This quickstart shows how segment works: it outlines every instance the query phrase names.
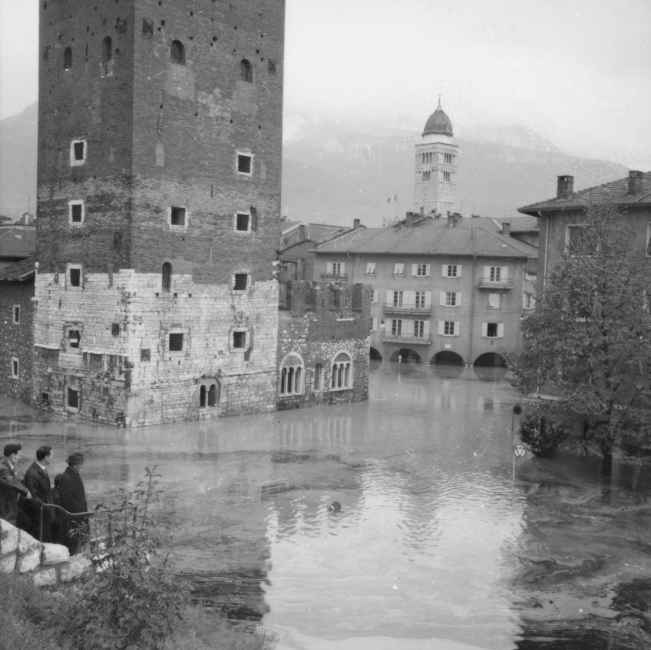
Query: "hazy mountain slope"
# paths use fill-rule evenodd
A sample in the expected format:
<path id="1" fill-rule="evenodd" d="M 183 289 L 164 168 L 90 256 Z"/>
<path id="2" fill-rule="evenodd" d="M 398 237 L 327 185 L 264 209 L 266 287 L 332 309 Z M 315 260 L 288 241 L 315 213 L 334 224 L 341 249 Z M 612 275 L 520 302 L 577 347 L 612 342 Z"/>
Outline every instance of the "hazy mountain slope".
<path id="1" fill-rule="evenodd" d="M 378 127 L 364 131 L 354 126 L 333 122 L 313 121 L 292 115 L 286 119 L 283 179 L 283 210 L 290 218 L 346 224 L 357 216 L 369 225 L 379 225 L 383 219 L 396 216 L 411 208 L 414 139 L 419 134 Z M 460 140 L 462 155 L 458 182 L 463 212 L 501 217 L 511 214 L 521 205 L 552 196 L 555 191 L 555 176 L 564 173 L 575 174 L 577 187 L 584 187 L 624 176 L 628 172 L 623 166 L 612 163 L 578 158 L 566 155 L 521 125 L 490 130 L 486 127 L 473 127 L 468 140 Z M 16 216 L 35 204 L 36 146 L 37 111 L 35 104 L 20 114 L 0 122 L 0 213 Z M 398 196 L 398 201 L 387 203 L 387 197 Z"/>
<path id="2" fill-rule="evenodd" d="M 418 134 L 389 132 L 370 135 L 355 133 L 340 125 L 321 123 L 292 130 L 284 151 L 283 206 L 290 218 L 348 223 L 358 216 L 368 225 L 374 225 L 412 208 L 413 182 L 413 144 Z M 554 195 L 557 174 L 574 174 L 576 187 L 585 187 L 627 175 L 627 169 L 618 164 L 569 156 L 520 127 L 513 127 L 491 132 L 485 141 L 460 139 L 461 157 L 458 182 L 458 190 L 463 212 L 499 217 L 512 215 L 519 206 Z M 398 203 L 386 201 L 393 195 L 398 195 Z M 529 147 L 508 145 L 503 142 L 514 142 Z"/>
<path id="3" fill-rule="evenodd" d="M 26 109 L 22 113 L 0 121 L 0 212 L 16 218 L 28 209 L 35 210 L 36 196 L 36 152 L 37 130 L 37 108 L 35 104 Z"/>

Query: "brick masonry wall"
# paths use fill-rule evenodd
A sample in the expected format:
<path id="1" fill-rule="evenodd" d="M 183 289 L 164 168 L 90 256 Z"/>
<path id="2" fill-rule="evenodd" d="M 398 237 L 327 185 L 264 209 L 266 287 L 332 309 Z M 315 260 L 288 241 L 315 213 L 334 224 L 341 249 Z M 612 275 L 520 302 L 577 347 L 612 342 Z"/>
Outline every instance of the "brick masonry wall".
<path id="1" fill-rule="evenodd" d="M 33 306 L 34 284 L 32 279 L 24 282 L 0 282 L 0 392 L 25 401 L 30 401 L 32 392 L 33 338 Z M 12 358 L 19 359 L 18 378 L 12 376 Z M 20 308 L 19 323 L 14 323 L 14 306 Z"/>
<path id="2" fill-rule="evenodd" d="M 255 283 L 247 292 L 232 292 L 229 286 L 196 284 L 190 274 L 174 274 L 170 293 L 162 291 L 160 274 L 140 274 L 130 270 L 111 275 L 87 273 L 82 289 L 66 288 L 60 275 L 39 273 L 36 282 L 37 311 L 35 323 L 36 373 L 34 394 L 37 402 L 47 393 L 50 408 L 61 414 L 66 413 L 66 389 L 70 387 L 81 392 L 80 416 L 125 425 L 144 425 L 274 409 L 278 323 L 278 290 L 276 281 Z M 214 384 L 218 387 L 219 399 L 215 408 L 199 408 L 201 386 Z M 246 330 L 248 342 L 244 349 L 232 349 L 233 329 Z M 181 333 L 184 337 L 183 351 L 178 352 L 169 350 L 169 333 Z M 80 348 L 71 348 L 66 333 L 71 328 L 80 332 Z"/>

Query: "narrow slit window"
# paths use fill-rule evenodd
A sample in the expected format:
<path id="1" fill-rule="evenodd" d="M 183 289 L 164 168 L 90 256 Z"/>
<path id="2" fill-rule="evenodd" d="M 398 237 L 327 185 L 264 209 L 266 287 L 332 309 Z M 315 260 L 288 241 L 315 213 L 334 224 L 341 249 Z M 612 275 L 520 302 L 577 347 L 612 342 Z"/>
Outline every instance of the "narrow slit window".
<path id="1" fill-rule="evenodd" d="M 70 267 L 68 270 L 68 274 L 69 286 L 72 287 L 77 288 L 81 287 L 81 267 L 75 266 L 77 267 Z"/>
<path id="2" fill-rule="evenodd" d="M 251 62 L 247 59 L 243 59 L 240 64 L 240 72 L 241 80 L 249 83 L 253 83 L 253 70 Z"/>
<path id="3" fill-rule="evenodd" d="M 110 36 L 106 36 L 103 40 L 102 45 L 102 61 L 105 66 L 113 59 L 113 47 L 112 40 Z"/>
<path id="4" fill-rule="evenodd" d="M 170 54 L 172 62 L 179 65 L 185 65 L 186 61 L 185 47 L 183 43 L 178 40 L 174 40 L 171 45 L 171 49 Z"/>
<path id="5" fill-rule="evenodd" d="M 66 47 L 64 51 L 64 70 L 68 71 L 71 70 L 72 66 L 72 48 L 70 47 Z"/>
<path id="6" fill-rule="evenodd" d="M 11 372 L 12 378 L 19 378 L 20 370 L 19 366 L 20 366 L 18 358 L 13 357 L 11 361 Z"/>
<path id="7" fill-rule="evenodd" d="M 85 212 L 84 205 L 83 201 L 79 200 L 69 202 L 69 223 L 72 225 L 80 225 L 84 222 Z"/>
<path id="8" fill-rule="evenodd" d="M 87 155 L 87 148 L 85 140 L 80 139 L 78 140 L 74 140 L 71 142 L 70 155 L 70 162 L 71 166 L 80 166 L 85 164 Z"/>
<path id="9" fill-rule="evenodd" d="M 162 266 L 162 289 L 164 292 L 168 292 L 171 290 L 172 272 L 172 266 L 170 262 L 165 262 Z"/>
<path id="10" fill-rule="evenodd" d="M 252 175 L 253 163 L 253 156 L 249 154 L 238 153 L 237 158 L 237 169 L 238 173 L 245 175 Z"/>
<path id="11" fill-rule="evenodd" d="M 21 310 L 20 305 L 14 305 L 13 308 L 13 323 L 16 324 L 20 324 L 21 316 Z"/>

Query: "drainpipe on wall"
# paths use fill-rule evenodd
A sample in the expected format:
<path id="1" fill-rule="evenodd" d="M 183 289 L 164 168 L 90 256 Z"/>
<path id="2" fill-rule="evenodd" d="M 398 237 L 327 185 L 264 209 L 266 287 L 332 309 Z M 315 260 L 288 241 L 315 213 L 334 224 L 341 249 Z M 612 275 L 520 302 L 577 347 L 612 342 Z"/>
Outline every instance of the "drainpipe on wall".
<path id="1" fill-rule="evenodd" d="M 468 367 L 472 367 L 473 363 L 473 349 L 474 329 L 473 325 L 474 321 L 475 301 L 475 274 L 476 260 L 475 235 L 475 228 L 474 224 L 471 224 L 471 241 L 472 259 L 470 279 L 471 283 L 470 298 L 470 304 L 469 343 L 468 360 L 465 365 Z"/>

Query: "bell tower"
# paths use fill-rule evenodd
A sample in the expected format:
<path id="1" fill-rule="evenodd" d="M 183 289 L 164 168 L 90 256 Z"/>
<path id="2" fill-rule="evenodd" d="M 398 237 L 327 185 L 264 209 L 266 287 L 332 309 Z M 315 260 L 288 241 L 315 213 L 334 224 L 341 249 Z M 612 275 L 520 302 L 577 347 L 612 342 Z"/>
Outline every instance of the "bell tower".
<path id="1" fill-rule="evenodd" d="M 439 96 L 438 106 L 428 119 L 420 140 L 415 147 L 415 173 L 414 212 L 435 213 L 446 216 L 448 212 L 458 212 L 457 190 L 457 175 L 459 148 L 454 135 L 451 121 L 442 108 Z"/>

